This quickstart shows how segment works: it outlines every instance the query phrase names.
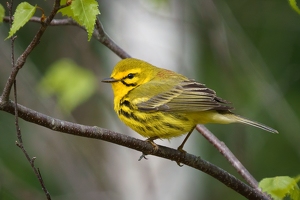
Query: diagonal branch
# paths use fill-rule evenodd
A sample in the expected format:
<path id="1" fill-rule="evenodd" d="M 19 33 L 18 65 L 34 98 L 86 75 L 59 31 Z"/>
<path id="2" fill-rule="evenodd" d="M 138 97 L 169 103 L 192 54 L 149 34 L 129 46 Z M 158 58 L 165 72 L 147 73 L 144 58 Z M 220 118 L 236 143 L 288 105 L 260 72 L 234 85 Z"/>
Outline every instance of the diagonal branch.
<path id="1" fill-rule="evenodd" d="M 258 186 L 258 182 L 257 181 L 242 164 L 235 156 L 226 145 L 222 142 L 212 133 L 203 125 L 199 125 L 199 123 L 196 127 L 196 130 L 204 136 L 214 147 L 218 149 L 221 154 L 226 158 L 237 171 L 250 185 L 258 191 L 261 192 L 261 190 Z M 264 196 L 269 199 L 269 195 L 268 197 L 264 192 L 263 194 Z"/>
<path id="2" fill-rule="evenodd" d="M 55 4 L 50 14 L 46 19 L 45 21 L 41 23 L 41 26 L 39 30 L 29 45 L 23 53 L 17 60 L 15 65 L 13 68 L 12 72 L 9 77 L 3 91 L 2 96 L 4 101 L 8 101 L 10 92 L 14 81 L 17 75 L 19 70 L 22 68 L 25 63 L 28 56 L 32 51 L 39 43 L 42 36 L 57 12 L 59 8 L 60 4 L 60 0 L 55 0 Z"/>
<path id="3" fill-rule="evenodd" d="M 96 22 L 95 28 L 93 33 L 93 37 L 107 47 L 122 59 L 128 58 L 132 57 L 128 54 L 113 41 L 107 34 L 104 30 L 102 25 L 99 19 L 97 19 Z M 66 18 L 68 19 L 53 19 L 50 23 L 49 25 L 52 26 L 62 26 L 69 25 L 76 26 L 86 31 L 85 27 L 79 24 L 71 18 Z M 41 23 L 41 18 L 39 17 L 33 17 L 28 21 L 32 22 Z M 9 17 L 4 17 L 3 20 L 5 22 L 9 22 Z"/>
<path id="4" fill-rule="evenodd" d="M 29 122 L 46 127 L 52 130 L 74 135 L 91 138 L 107 141 L 113 143 L 139 151 L 148 154 L 179 162 L 202 171 L 215 178 L 230 188 L 236 191 L 248 199 L 262 199 L 266 200 L 269 199 L 258 191 L 242 182 L 229 173 L 214 165 L 194 155 L 188 153 L 184 154 L 177 150 L 162 146 L 159 146 L 158 151 L 148 142 L 134 138 L 102 128 L 94 126 L 86 126 L 61 120 L 54 118 L 30 109 L 18 104 L 18 109 L 19 117 Z M 11 101 L 4 103 L 0 97 L 0 109 L 14 115 L 15 103 Z"/>
<path id="5" fill-rule="evenodd" d="M 110 49 L 121 58 L 123 59 L 127 58 L 131 58 L 131 56 L 124 51 L 115 43 L 110 38 L 106 33 L 104 30 L 102 25 L 99 19 L 97 18 L 95 27 L 97 28 L 95 30 L 94 28 L 93 36 L 99 41 Z"/>
<path id="6" fill-rule="evenodd" d="M 223 156 L 228 160 L 237 171 L 252 187 L 257 189 L 258 190 L 259 190 L 258 183 L 256 180 L 242 164 L 234 155 L 223 142 L 222 142 L 212 133 L 203 125 L 197 125 L 196 128 L 196 130 L 202 134 L 214 147 L 218 149 Z"/>

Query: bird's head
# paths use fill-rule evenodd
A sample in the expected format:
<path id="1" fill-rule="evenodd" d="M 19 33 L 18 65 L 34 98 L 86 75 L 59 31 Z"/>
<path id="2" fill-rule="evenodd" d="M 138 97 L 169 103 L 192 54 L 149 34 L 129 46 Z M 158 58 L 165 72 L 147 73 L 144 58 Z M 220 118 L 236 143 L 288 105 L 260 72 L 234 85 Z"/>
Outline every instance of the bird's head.
<path id="1" fill-rule="evenodd" d="M 128 58 L 120 61 L 114 68 L 110 78 L 103 79 L 102 82 L 109 83 L 111 83 L 114 92 L 115 98 L 121 99 L 124 96 L 131 90 L 143 84 L 148 82 L 152 79 L 153 79 L 155 75 L 160 68 L 158 68 L 146 62 L 136 59 L 132 58 Z"/>

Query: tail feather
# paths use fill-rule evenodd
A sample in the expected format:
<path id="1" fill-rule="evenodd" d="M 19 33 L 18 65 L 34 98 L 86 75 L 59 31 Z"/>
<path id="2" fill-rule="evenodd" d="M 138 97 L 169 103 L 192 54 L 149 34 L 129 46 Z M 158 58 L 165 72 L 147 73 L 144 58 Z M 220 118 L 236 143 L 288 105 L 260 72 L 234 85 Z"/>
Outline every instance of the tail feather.
<path id="1" fill-rule="evenodd" d="M 240 116 L 238 115 L 233 114 L 233 115 L 230 116 L 232 117 L 239 123 L 241 123 L 253 126 L 264 130 L 272 133 L 278 133 L 278 131 L 272 128 L 260 123 L 256 122 Z"/>

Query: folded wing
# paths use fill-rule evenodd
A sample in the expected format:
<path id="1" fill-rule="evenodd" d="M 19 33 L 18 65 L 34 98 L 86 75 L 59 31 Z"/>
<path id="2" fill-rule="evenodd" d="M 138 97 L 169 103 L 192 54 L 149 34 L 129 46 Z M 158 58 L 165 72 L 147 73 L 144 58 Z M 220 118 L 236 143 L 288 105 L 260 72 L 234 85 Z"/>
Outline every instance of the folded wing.
<path id="1" fill-rule="evenodd" d="M 212 110 L 230 110 L 235 108 L 223 104 L 229 104 L 231 103 L 219 97 L 217 97 L 215 91 L 208 88 L 204 86 L 204 84 L 199 83 L 192 80 L 187 81 L 183 81 L 179 84 L 165 92 L 158 94 L 144 102 L 141 102 L 136 105 L 139 110 L 144 111 L 148 111 L 177 112 L 196 112 Z"/>

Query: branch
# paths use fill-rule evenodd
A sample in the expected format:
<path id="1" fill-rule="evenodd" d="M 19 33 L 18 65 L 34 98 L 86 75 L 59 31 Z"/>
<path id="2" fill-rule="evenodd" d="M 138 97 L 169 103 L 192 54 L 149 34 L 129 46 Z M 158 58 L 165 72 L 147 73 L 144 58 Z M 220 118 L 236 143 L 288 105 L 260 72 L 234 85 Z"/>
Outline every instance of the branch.
<path id="1" fill-rule="evenodd" d="M 41 26 L 39 30 L 31 42 L 22 55 L 18 58 L 10 76 L 8 79 L 4 89 L 2 95 L 4 101 L 8 101 L 10 92 L 14 81 L 17 75 L 19 70 L 22 68 L 25 63 L 28 56 L 37 45 L 39 44 L 40 40 L 40 39 L 50 23 L 53 19 L 59 8 L 60 4 L 60 0 L 55 0 L 55 4 L 50 14 L 45 20 L 45 21 L 41 23 Z"/>
<path id="2" fill-rule="evenodd" d="M 259 192 L 239 180 L 232 175 L 218 167 L 194 155 L 188 153 L 184 154 L 180 151 L 159 145 L 158 151 L 148 142 L 102 128 L 94 126 L 86 126 L 61 120 L 54 118 L 25 107 L 19 104 L 18 105 L 18 109 L 19 117 L 29 122 L 46 127 L 52 130 L 78 136 L 92 138 L 106 141 L 126 147 L 148 154 L 160 157 L 181 163 L 202 171 L 215 178 L 227 186 L 249 199 L 260 199 L 269 200 Z M 14 114 L 15 105 L 13 101 L 4 102 L 0 97 L 0 109 L 11 114 Z"/>
<path id="3" fill-rule="evenodd" d="M 68 19 L 53 19 L 50 23 L 49 25 L 51 26 L 72 25 L 73 25 L 84 28 L 71 18 L 66 18 Z M 32 22 L 41 23 L 41 19 L 40 17 L 36 17 L 34 16 L 30 18 L 29 22 Z M 10 17 L 7 16 L 3 17 L 3 22 L 7 22 L 8 24 L 9 20 L 9 18 Z M 11 18 L 14 20 L 14 17 Z"/>
<path id="4" fill-rule="evenodd" d="M 97 18 L 95 27 L 97 28 L 95 30 L 94 28 L 93 36 L 99 41 L 110 49 L 121 58 L 123 59 L 127 58 L 131 58 L 131 56 L 124 51 L 116 44 L 115 44 L 105 32 L 101 23 L 99 19 Z"/>
<path id="5" fill-rule="evenodd" d="M 48 200 L 51 200 L 51 198 L 50 194 L 46 188 L 39 169 L 35 167 L 34 162 L 36 158 L 37 157 L 34 157 L 31 159 L 25 148 L 23 144 L 21 132 L 21 128 L 20 130 L 18 119 L 19 119 L 18 115 L 17 102 L 17 93 L 16 80 L 14 80 L 14 97 L 15 101 L 14 105 L 15 107 L 14 111 L 15 115 L 15 122 L 17 134 L 17 139 L 18 137 L 19 142 L 16 141 L 16 145 L 20 148 L 29 162 L 34 172 L 37 177 Z M 14 39 L 12 37 L 12 44 Z M 14 55 L 14 53 L 11 54 Z"/>
<path id="6" fill-rule="evenodd" d="M 196 128 L 196 130 L 204 136 L 214 147 L 218 149 L 221 154 L 228 160 L 237 171 L 252 187 L 258 189 L 256 190 L 260 190 L 258 186 L 258 182 L 256 180 L 248 171 L 242 164 L 234 155 L 223 142 L 222 142 L 212 133 L 203 125 L 197 125 Z"/>
<path id="7" fill-rule="evenodd" d="M 111 50 L 117 55 L 121 58 L 123 59 L 127 58 L 131 58 L 132 57 L 128 54 L 121 48 L 108 36 L 104 30 L 102 25 L 99 19 L 97 17 L 95 28 L 93 33 L 93 37 L 96 39 Z M 86 31 L 85 27 L 79 24 L 71 18 L 66 18 L 68 19 L 53 19 L 50 23 L 49 25 L 52 26 L 62 26 L 69 25 L 76 26 Z M 37 17 L 33 17 L 28 21 L 32 22 L 41 23 L 41 18 Z M 5 22 L 9 22 L 9 17 L 4 17 L 3 20 Z"/>
<path id="8" fill-rule="evenodd" d="M 203 125 L 197 125 L 196 128 L 196 130 L 204 136 L 214 147 L 218 149 L 221 154 L 228 160 L 241 176 L 254 188 L 258 191 L 261 192 L 261 190 L 258 186 L 258 182 L 256 180 L 242 164 L 229 149 L 224 143 L 225 142 L 222 142 L 212 133 Z M 269 199 L 269 198 L 264 192 L 263 194 L 264 196 Z"/>

